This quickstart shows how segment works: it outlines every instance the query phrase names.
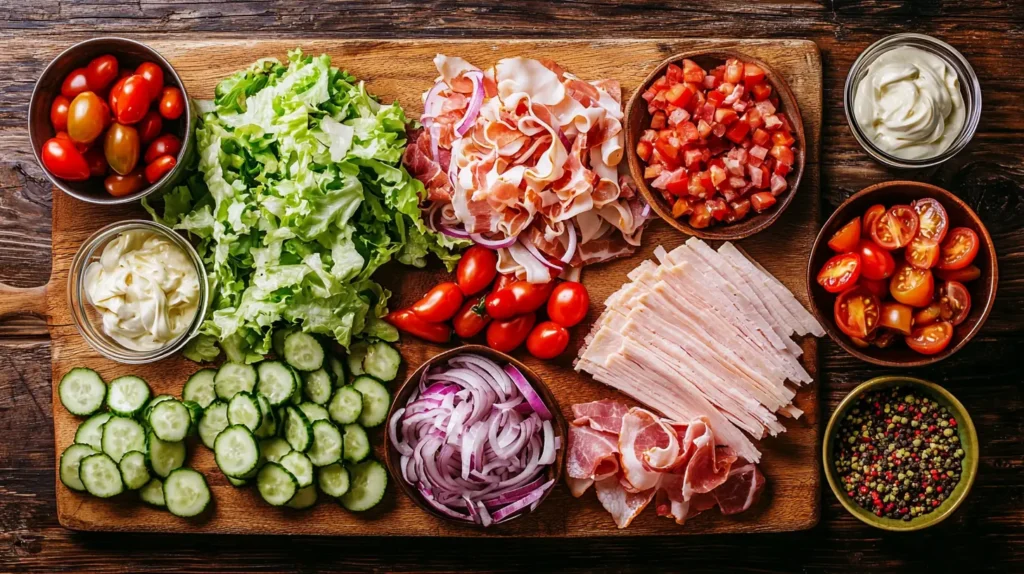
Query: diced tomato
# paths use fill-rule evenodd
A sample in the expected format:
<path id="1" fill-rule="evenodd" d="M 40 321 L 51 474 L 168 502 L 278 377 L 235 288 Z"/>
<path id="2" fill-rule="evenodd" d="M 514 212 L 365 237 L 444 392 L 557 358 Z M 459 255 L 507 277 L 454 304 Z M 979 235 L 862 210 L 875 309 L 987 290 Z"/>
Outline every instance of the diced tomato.
<path id="1" fill-rule="evenodd" d="M 683 73 L 682 69 L 678 66 L 674 64 L 670 64 L 667 68 L 665 76 L 663 76 L 667 83 L 675 84 L 681 81 L 683 77 Z"/>
<path id="2" fill-rule="evenodd" d="M 683 150 L 683 162 L 686 168 L 690 170 L 695 170 L 699 169 L 703 154 L 701 150 L 691 149 Z"/>
<path id="3" fill-rule="evenodd" d="M 713 187 L 720 189 L 726 183 L 728 176 L 724 168 L 717 165 L 712 165 L 710 168 L 710 176 Z"/>
<path id="4" fill-rule="evenodd" d="M 765 71 L 759 66 L 749 62 L 744 65 L 744 73 L 743 78 L 745 86 L 750 89 L 755 85 L 761 82 L 765 79 Z"/>
<path id="5" fill-rule="evenodd" d="M 682 198 L 678 198 L 674 203 L 672 209 L 672 213 L 673 217 L 678 219 L 684 215 L 689 214 L 692 210 L 692 208 L 687 200 Z"/>
<path id="6" fill-rule="evenodd" d="M 649 161 L 653 150 L 651 143 L 646 141 L 641 140 L 637 145 L 636 151 L 638 156 L 645 162 Z"/>
<path id="7" fill-rule="evenodd" d="M 729 208 L 725 200 L 718 198 L 707 200 L 706 205 L 713 218 L 718 221 L 722 221 L 729 213 Z"/>
<path id="8" fill-rule="evenodd" d="M 753 143 L 759 146 L 766 146 L 771 138 L 771 135 L 766 131 L 760 128 L 758 128 L 753 131 L 752 138 Z"/>
<path id="9" fill-rule="evenodd" d="M 689 183 L 689 179 L 685 171 L 680 169 L 678 176 L 666 184 L 666 191 L 676 196 L 682 196 L 687 194 Z"/>
<path id="10" fill-rule="evenodd" d="M 794 154 L 791 148 L 785 145 L 774 145 L 770 151 L 770 155 L 778 160 L 778 162 L 787 165 L 792 166 L 794 162 Z"/>
<path id="11" fill-rule="evenodd" d="M 730 83 L 737 84 L 743 79 L 744 63 L 736 59 L 730 59 L 726 61 L 725 68 L 726 66 L 724 80 Z"/>
<path id="12" fill-rule="evenodd" d="M 721 91 L 717 90 L 708 93 L 706 102 L 713 105 L 716 108 L 721 106 L 727 95 Z"/>
<path id="13" fill-rule="evenodd" d="M 654 164 L 645 166 L 644 179 L 654 179 L 660 175 L 664 169 L 664 166 L 659 164 Z"/>
<path id="14" fill-rule="evenodd" d="M 727 108 L 720 108 L 715 111 L 714 121 L 725 126 L 729 126 L 736 122 L 739 118 L 738 114 L 734 110 Z"/>
<path id="15" fill-rule="evenodd" d="M 688 222 L 692 227 L 700 229 L 708 227 L 710 225 L 712 218 L 711 213 L 705 202 L 701 202 L 694 206 Z"/>
<path id="16" fill-rule="evenodd" d="M 654 144 L 659 153 L 664 156 L 673 160 L 677 160 L 679 149 L 669 141 L 663 138 L 659 138 Z"/>
<path id="17" fill-rule="evenodd" d="M 783 177 L 786 177 L 791 170 L 791 166 L 784 164 L 780 162 L 776 162 L 776 165 L 773 171 L 773 173 Z"/>
<path id="18" fill-rule="evenodd" d="M 785 114 L 780 112 L 776 114 L 776 117 L 781 120 L 783 124 L 782 129 L 788 132 L 792 132 L 793 130 L 792 126 L 789 121 Z M 773 105 L 778 106 L 778 102 L 773 100 Z"/>
<path id="19" fill-rule="evenodd" d="M 703 82 L 706 73 L 704 69 L 699 66 L 696 62 L 688 59 L 683 59 L 683 79 L 687 82 L 694 82 L 699 83 Z"/>
<path id="20" fill-rule="evenodd" d="M 741 121 L 734 124 L 729 129 L 724 136 L 731 141 L 738 144 L 742 142 L 751 129 L 749 123 Z"/>
<path id="21" fill-rule="evenodd" d="M 687 142 L 694 142 L 700 139 L 699 133 L 696 125 L 691 121 L 686 121 L 679 124 L 676 129 L 680 136 Z"/>
<path id="22" fill-rule="evenodd" d="M 776 197 L 769 192 L 759 192 L 751 195 L 750 199 L 753 208 L 756 212 L 760 213 L 769 208 L 777 202 Z"/>
<path id="23" fill-rule="evenodd" d="M 763 121 L 761 113 L 757 108 L 751 108 L 746 111 L 743 117 L 740 117 L 741 121 L 747 122 L 752 130 L 763 126 Z"/>
<path id="24" fill-rule="evenodd" d="M 673 105 L 680 107 L 686 107 L 690 102 L 694 95 L 694 91 L 683 84 L 675 84 L 665 92 L 665 99 Z"/>
<path id="25" fill-rule="evenodd" d="M 666 126 L 666 115 L 664 111 L 656 111 L 652 116 L 650 127 L 657 130 L 664 129 Z"/>
<path id="26" fill-rule="evenodd" d="M 771 139 L 774 145 L 791 146 L 795 143 L 795 140 L 789 132 L 782 130 L 776 131 L 771 134 Z"/>
<path id="27" fill-rule="evenodd" d="M 736 201 L 732 201 L 729 205 L 730 209 L 730 214 L 726 218 L 726 222 L 730 223 L 741 220 L 747 216 L 751 208 L 751 202 L 748 198 Z"/>
<path id="28" fill-rule="evenodd" d="M 755 101 L 767 101 L 773 89 L 769 84 L 762 82 L 763 83 L 758 83 L 749 88 L 752 96 Z"/>

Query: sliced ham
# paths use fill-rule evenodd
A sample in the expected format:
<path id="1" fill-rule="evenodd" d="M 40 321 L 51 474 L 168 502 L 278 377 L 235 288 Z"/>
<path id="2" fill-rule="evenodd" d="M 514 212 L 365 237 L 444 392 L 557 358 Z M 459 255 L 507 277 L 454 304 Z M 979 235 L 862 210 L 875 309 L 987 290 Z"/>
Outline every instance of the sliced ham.
<path id="1" fill-rule="evenodd" d="M 569 455 L 566 462 L 566 472 L 569 477 L 581 480 L 600 480 L 616 474 L 619 470 L 617 434 L 596 431 L 587 426 L 573 425 L 570 429 L 568 441 L 569 445 Z"/>
<path id="2" fill-rule="evenodd" d="M 588 403 L 576 404 L 572 406 L 572 410 L 574 418 L 573 425 L 588 425 L 596 431 L 617 434 L 621 431 L 622 420 L 628 411 L 628 407 L 621 403 L 610 399 L 605 399 Z"/>

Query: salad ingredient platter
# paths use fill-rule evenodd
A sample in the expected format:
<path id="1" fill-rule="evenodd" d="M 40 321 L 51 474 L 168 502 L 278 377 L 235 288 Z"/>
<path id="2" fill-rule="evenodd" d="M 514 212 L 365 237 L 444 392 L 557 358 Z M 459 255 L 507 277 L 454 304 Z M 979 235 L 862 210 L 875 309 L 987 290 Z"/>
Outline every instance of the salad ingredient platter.
<path id="1" fill-rule="evenodd" d="M 819 150 L 822 105 L 820 56 L 814 42 L 793 40 L 737 41 L 671 40 L 539 41 L 373 41 L 369 40 L 263 41 L 216 40 L 185 45 L 163 40 L 152 43 L 178 70 L 194 98 L 209 98 L 217 82 L 259 57 L 283 58 L 287 50 L 298 46 L 308 53 L 327 52 L 338 66 L 365 80 L 368 88 L 388 102 L 398 99 L 413 116 L 420 111 L 420 95 L 436 76 L 431 60 L 439 52 L 457 53 L 470 60 L 486 62 L 513 55 L 555 60 L 581 77 L 613 77 L 621 82 L 626 100 L 658 64 L 673 54 L 698 50 L 737 50 L 767 63 L 787 81 L 798 102 L 808 141 L 805 174 L 793 204 L 770 229 L 738 244 L 785 284 L 805 306 L 804 265 L 819 224 Z M 573 498 L 561 484 L 531 518 L 487 531 L 488 536 L 552 536 L 657 535 L 798 530 L 811 527 L 818 521 L 820 500 L 817 343 L 809 338 L 802 342 L 804 367 L 816 380 L 798 394 L 794 404 L 806 414 L 796 420 L 786 420 L 787 433 L 762 441 L 762 469 L 770 482 L 763 501 L 739 517 L 724 517 L 712 511 L 680 527 L 649 512 L 640 516 L 627 530 L 618 530 L 594 497 Z M 483 530 L 446 524 L 424 513 L 392 484 L 383 502 L 371 512 L 356 515 L 326 503 L 306 512 L 267 507 L 255 492 L 233 488 L 217 470 L 211 452 L 196 448 L 188 464 L 206 475 L 214 498 L 213 511 L 200 520 L 183 520 L 134 503 L 91 499 L 57 484 L 58 517 L 62 525 L 79 530 L 334 535 L 480 536 Z M 46 303 L 31 301 L 22 308 L 45 309 L 52 338 L 54 389 L 62 374 L 77 366 L 91 367 L 108 380 L 125 373 L 125 367 L 97 355 L 78 334 L 71 318 L 66 291 L 71 260 L 82 241 L 100 227 L 115 221 L 145 217 L 139 206 L 87 206 L 55 189 L 53 201 L 53 275 L 45 291 Z M 594 302 L 602 302 L 627 280 L 626 274 L 661 245 L 670 251 L 688 238 L 658 220 L 646 230 L 642 248 L 631 257 L 586 269 L 583 279 Z M 517 356 L 547 382 L 567 415 L 572 404 L 605 398 L 624 399 L 618 393 L 572 370 L 573 351 L 552 362 L 537 361 L 518 351 Z M 415 301 L 444 275 L 440 269 L 414 271 L 392 265 L 377 274 L 382 284 L 394 291 L 393 308 L 401 308 Z M 154 364 L 132 367 L 131 371 L 149 382 L 155 393 L 179 394 L 183 381 L 200 367 L 179 355 Z M 399 346 L 404 362 L 399 381 L 444 348 L 405 336 Z M 54 402 L 55 446 L 58 454 L 71 442 L 78 421 Z M 573 330 L 572 350 L 576 350 L 603 306 L 595 303 L 583 325 Z M 379 456 L 383 453 L 379 432 L 372 436 Z"/>

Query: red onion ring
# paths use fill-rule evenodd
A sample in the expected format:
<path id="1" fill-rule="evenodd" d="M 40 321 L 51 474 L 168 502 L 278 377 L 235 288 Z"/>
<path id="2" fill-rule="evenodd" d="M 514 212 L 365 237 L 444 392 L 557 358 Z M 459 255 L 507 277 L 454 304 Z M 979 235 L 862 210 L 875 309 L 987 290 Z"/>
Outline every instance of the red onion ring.
<path id="1" fill-rule="evenodd" d="M 424 101 L 424 110 L 420 120 L 425 126 L 430 126 L 436 116 L 430 114 L 434 106 L 434 102 L 437 98 L 442 90 L 448 86 L 443 81 L 439 81 L 428 91 Z"/>
<path id="2" fill-rule="evenodd" d="M 474 242 L 482 246 L 495 250 L 508 247 L 515 243 L 517 239 L 517 236 L 508 237 L 498 240 L 487 239 L 481 234 L 477 233 L 473 233 L 469 236 Z"/>
<path id="3" fill-rule="evenodd" d="M 548 409 L 543 400 L 521 372 L 513 364 L 509 364 L 504 367 L 505 373 L 509 375 L 513 382 L 525 398 L 529 404 L 542 420 L 549 420 L 553 419 L 553 415 Z"/>
<path id="4" fill-rule="evenodd" d="M 483 77 L 483 73 L 477 69 L 464 73 L 473 82 L 473 91 L 470 102 L 465 113 L 460 121 L 456 124 L 455 129 L 456 133 L 461 137 L 471 129 L 483 103 L 484 98 Z"/>
<path id="5" fill-rule="evenodd" d="M 559 128 L 557 132 L 559 139 L 565 148 L 567 153 L 572 150 L 572 145 L 570 141 L 563 131 Z"/>
<path id="6" fill-rule="evenodd" d="M 550 262 L 547 257 L 543 255 L 535 245 L 531 242 L 521 241 L 520 243 L 526 248 L 529 253 L 543 265 L 560 273 L 564 267 Z"/>
<path id="7" fill-rule="evenodd" d="M 561 261 L 568 265 L 576 251 L 577 245 L 577 235 L 573 221 L 570 219 L 566 224 L 569 235 L 568 243 L 566 253 L 562 256 Z"/>

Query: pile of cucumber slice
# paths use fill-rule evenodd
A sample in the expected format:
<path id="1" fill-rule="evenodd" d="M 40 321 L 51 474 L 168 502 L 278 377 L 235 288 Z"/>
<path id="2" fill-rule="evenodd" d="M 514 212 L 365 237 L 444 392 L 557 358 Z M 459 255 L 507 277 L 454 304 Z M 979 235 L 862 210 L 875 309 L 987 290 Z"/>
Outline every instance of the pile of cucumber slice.
<path id="1" fill-rule="evenodd" d="M 187 453 L 185 439 L 198 431 L 202 413 L 201 405 L 189 400 L 180 401 L 168 395 L 151 397 L 151 390 L 145 380 L 135 376 L 123 376 L 106 383 L 94 370 L 76 367 L 64 375 L 58 386 L 58 394 L 62 404 L 72 414 L 88 418 L 78 426 L 73 443 L 62 452 L 59 467 L 60 480 L 68 488 L 102 498 L 109 498 L 127 491 L 137 491 L 143 501 L 183 517 L 196 516 L 205 510 L 210 501 L 210 491 L 202 474 L 183 466 Z"/>

